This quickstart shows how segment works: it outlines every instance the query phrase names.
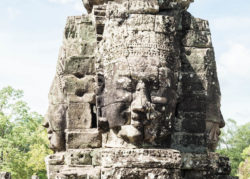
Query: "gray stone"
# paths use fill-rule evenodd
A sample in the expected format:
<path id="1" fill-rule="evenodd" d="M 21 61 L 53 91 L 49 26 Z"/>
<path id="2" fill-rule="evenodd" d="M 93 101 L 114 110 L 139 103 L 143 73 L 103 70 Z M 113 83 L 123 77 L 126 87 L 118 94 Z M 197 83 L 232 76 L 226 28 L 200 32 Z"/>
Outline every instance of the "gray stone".
<path id="1" fill-rule="evenodd" d="M 106 168 L 111 168 L 109 167 L 118 168 L 137 168 L 135 167 L 142 168 L 161 168 L 176 169 L 180 168 L 181 162 L 181 156 L 179 152 L 174 150 L 160 149 L 106 149 L 102 150 L 102 166 Z"/>
<path id="2" fill-rule="evenodd" d="M 0 179 L 11 179 L 11 174 L 8 172 L 0 172 Z"/>
<path id="3" fill-rule="evenodd" d="M 66 148 L 69 149 L 77 149 L 92 148 L 96 148 L 101 147 L 102 143 L 101 136 L 100 132 L 96 129 L 85 129 L 79 130 L 75 129 L 74 131 L 67 130 L 66 133 Z"/>
<path id="4" fill-rule="evenodd" d="M 85 7 L 88 11 L 87 15 L 68 17 L 63 38 L 63 44 L 60 50 L 56 72 L 49 94 L 49 106 L 44 125 L 48 130 L 51 147 L 55 153 L 46 158 L 47 171 L 49 179 L 130 179 L 151 179 L 182 178 L 186 179 L 215 178 L 229 178 L 230 170 L 229 159 L 214 153 L 219 140 L 220 130 L 225 124 L 220 108 L 220 88 L 218 80 L 214 53 L 208 21 L 194 17 L 186 10 L 194 0 L 82 0 Z"/>
<path id="5" fill-rule="evenodd" d="M 174 169 L 168 170 L 170 169 L 158 168 L 115 168 L 109 169 L 111 168 L 105 168 L 102 172 L 102 179 L 157 179 L 155 178 L 162 179 L 179 179 L 181 178 L 181 174 L 180 170 Z"/>
<path id="6" fill-rule="evenodd" d="M 39 179 L 39 176 L 35 175 L 32 175 L 31 179 Z"/>
<path id="7" fill-rule="evenodd" d="M 55 178 L 58 179 L 100 179 L 101 177 L 101 169 L 97 167 L 87 166 L 83 166 L 85 167 L 72 167 L 74 168 L 69 167 L 60 171 L 60 173 L 57 173 Z"/>

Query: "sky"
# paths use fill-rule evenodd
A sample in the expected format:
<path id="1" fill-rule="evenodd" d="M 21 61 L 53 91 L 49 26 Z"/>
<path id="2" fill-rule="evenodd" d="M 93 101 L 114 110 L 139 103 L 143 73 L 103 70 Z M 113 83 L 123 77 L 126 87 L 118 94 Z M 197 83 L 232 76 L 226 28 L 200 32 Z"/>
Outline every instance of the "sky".
<path id="1" fill-rule="evenodd" d="M 32 110 L 45 115 L 48 105 L 48 95 L 49 89 L 56 71 L 56 65 L 59 49 L 62 42 L 63 32 L 67 16 L 80 15 L 86 12 L 82 4 L 81 0 L 0 0 L 0 89 L 9 85 L 17 89 L 22 89 L 24 92 L 24 99 L 29 105 Z M 207 0 L 197 0 L 190 6 L 189 11 L 195 16 L 209 21 L 216 58 L 217 68 L 221 88 L 222 98 L 222 112 L 225 119 L 232 118 L 240 125 L 250 122 L 250 1 L 246 0 Z"/>

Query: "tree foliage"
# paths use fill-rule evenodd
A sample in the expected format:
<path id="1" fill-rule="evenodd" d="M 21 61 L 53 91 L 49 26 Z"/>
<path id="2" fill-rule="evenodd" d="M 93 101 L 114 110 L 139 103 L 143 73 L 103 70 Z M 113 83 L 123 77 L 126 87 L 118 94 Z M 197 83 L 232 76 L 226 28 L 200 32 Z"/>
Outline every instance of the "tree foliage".
<path id="1" fill-rule="evenodd" d="M 250 144 L 250 123 L 241 126 L 237 126 L 237 125 L 236 121 L 230 119 L 226 121 L 226 126 L 222 131 L 221 138 L 220 142 L 218 146 L 217 152 L 224 156 L 225 156 L 229 157 L 231 164 L 232 172 L 231 170 L 231 175 L 236 176 L 238 172 L 238 168 L 240 163 L 244 161 L 244 159 L 242 155 L 241 154 L 245 148 L 249 146 Z"/>
<path id="2" fill-rule="evenodd" d="M 52 152 L 48 148 L 48 141 L 46 136 L 46 132 L 41 125 L 43 117 L 37 113 L 31 112 L 26 102 L 22 101 L 23 93 L 21 90 L 16 90 L 11 87 L 7 87 L 0 90 L 0 156 L 0 171 L 11 172 L 12 178 L 17 179 L 22 179 L 31 178 L 32 174 L 37 174 L 42 178 L 46 178 L 46 171 L 45 167 L 44 158 L 47 155 Z"/>
<path id="3" fill-rule="evenodd" d="M 250 144 L 248 147 L 244 149 L 241 155 L 244 160 L 244 161 L 240 163 L 239 168 L 239 177 L 242 179 L 249 179 L 250 177 Z"/>

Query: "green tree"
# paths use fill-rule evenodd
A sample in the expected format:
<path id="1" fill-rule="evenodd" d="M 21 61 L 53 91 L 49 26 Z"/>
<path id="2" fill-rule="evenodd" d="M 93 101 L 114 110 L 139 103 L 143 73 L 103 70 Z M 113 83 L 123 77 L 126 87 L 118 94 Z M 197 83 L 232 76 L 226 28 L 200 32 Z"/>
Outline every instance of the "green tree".
<path id="1" fill-rule="evenodd" d="M 46 178 L 46 171 L 44 162 L 43 158 L 51 152 L 48 148 L 48 141 L 46 137 L 46 132 L 41 126 L 43 119 L 43 117 L 37 113 L 31 112 L 26 102 L 22 101 L 23 93 L 21 90 L 16 90 L 11 87 L 7 87 L 0 90 L 0 151 L 1 155 L 0 160 L 0 170 L 4 171 L 11 172 L 12 178 L 17 179 L 26 179 L 30 178 L 33 174 L 37 174 L 42 178 Z"/>
<path id="2" fill-rule="evenodd" d="M 250 144 L 250 123 L 241 126 L 237 126 L 237 125 L 236 121 L 230 119 L 226 121 L 226 125 L 225 129 L 222 130 L 222 133 L 220 142 L 218 146 L 217 152 L 224 156 L 225 156 L 229 157 L 231 164 L 232 172 L 231 170 L 231 175 L 236 176 L 237 174 L 239 165 L 244 159 L 241 154 L 245 148 L 249 146 Z"/>
<path id="3" fill-rule="evenodd" d="M 240 163 L 239 168 L 239 178 L 242 179 L 249 179 L 250 177 L 250 144 L 248 147 L 244 149 L 241 155 L 244 160 L 244 161 Z"/>

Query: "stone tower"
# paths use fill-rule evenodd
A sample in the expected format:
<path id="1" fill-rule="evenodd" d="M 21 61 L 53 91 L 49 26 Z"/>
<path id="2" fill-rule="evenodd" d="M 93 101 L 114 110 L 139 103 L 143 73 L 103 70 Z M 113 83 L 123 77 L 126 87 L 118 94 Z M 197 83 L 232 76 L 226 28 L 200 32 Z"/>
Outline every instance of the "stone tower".
<path id="1" fill-rule="evenodd" d="M 186 11 L 192 0 L 83 0 L 83 4 L 88 11 L 88 15 L 69 17 L 65 29 L 63 41 L 59 56 L 55 77 L 49 93 L 49 107 L 44 126 L 48 129 L 48 133 L 51 146 L 55 153 L 46 158 L 48 179 L 184 179 L 201 179 L 206 178 L 225 179 L 229 178 L 230 168 L 228 158 L 222 157 L 214 152 L 219 139 L 220 129 L 225 125 L 220 109 L 220 90 L 217 76 L 215 59 L 208 22 L 194 17 Z"/>

